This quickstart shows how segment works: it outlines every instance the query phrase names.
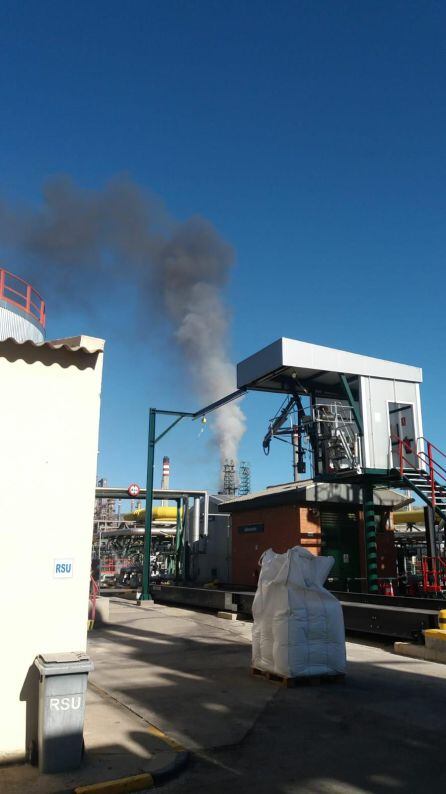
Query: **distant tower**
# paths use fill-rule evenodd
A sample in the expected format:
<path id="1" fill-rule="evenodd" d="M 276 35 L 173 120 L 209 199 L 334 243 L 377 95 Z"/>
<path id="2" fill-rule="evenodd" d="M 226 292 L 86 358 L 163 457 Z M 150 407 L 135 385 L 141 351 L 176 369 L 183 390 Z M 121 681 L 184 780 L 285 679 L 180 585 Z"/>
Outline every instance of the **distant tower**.
<path id="1" fill-rule="evenodd" d="M 239 468 L 239 486 L 238 491 L 240 496 L 244 496 L 251 492 L 251 473 L 250 464 L 245 461 L 241 461 Z"/>
<path id="2" fill-rule="evenodd" d="M 115 500 L 112 498 L 95 499 L 95 519 L 104 522 L 111 522 L 116 519 L 115 510 Z M 107 487 L 108 484 L 106 478 L 99 478 L 97 481 L 97 487 Z"/>
<path id="3" fill-rule="evenodd" d="M 168 456 L 164 456 L 163 459 L 162 475 L 161 484 L 161 490 L 168 490 L 170 482 L 170 460 Z M 166 500 L 162 500 L 161 505 L 166 506 L 169 502 Z"/>
<path id="4" fill-rule="evenodd" d="M 236 492 L 236 486 L 235 465 L 234 460 L 230 459 L 226 459 L 223 465 L 223 487 L 222 494 L 228 495 L 235 496 Z"/>

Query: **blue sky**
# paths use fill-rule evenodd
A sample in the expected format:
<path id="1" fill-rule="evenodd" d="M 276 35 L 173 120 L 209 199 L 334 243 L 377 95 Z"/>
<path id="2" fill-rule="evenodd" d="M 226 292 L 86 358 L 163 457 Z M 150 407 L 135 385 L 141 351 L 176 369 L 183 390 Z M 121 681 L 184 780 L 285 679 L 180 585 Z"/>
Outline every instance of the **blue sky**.
<path id="1" fill-rule="evenodd" d="M 446 448 L 443 406 L 445 388 L 444 347 L 446 128 L 444 35 L 446 8 L 442 3 L 191 0 L 63 2 L 5 0 L 0 11 L 0 194 L 5 200 L 39 205 L 44 180 L 65 172 L 83 187 L 98 188 L 121 172 L 162 197 L 171 213 L 181 220 L 198 213 L 209 219 L 236 250 L 236 262 L 226 296 L 232 312 L 232 355 L 236 362 L 282 335 L 422 366 L 425 433 Z M 169 339 L 156 323 L 142 334 L 135 319 L 132 285 L 124 280 L 119 294 L 105 283 L 93 312 L 52 299 L 48 306 L 48 336 L 82 332 L 106 338 L 99 471 L 115 485 L 144 480 L 148 406 L 194 409 L 201 405 Z M 172 484 L 213 489 L 218 480 L 218 454 L 208 445 L 209 429 L 198 438 L 199 427 L 188 421 L 158 446 L 157 481 L 163 453 L 172 457 Z M 277 443 L 265 459 L 260 442 L 281 398 L 251 394 L 243 402 L 249 425 L 239 453 L 251 462 L 254 488 L 291 479 L 289 448 Z M 1 255 L 7 268 L 26 275 L 27 262 Z M 45 282 L 35 285 L 45 295 Z"/>

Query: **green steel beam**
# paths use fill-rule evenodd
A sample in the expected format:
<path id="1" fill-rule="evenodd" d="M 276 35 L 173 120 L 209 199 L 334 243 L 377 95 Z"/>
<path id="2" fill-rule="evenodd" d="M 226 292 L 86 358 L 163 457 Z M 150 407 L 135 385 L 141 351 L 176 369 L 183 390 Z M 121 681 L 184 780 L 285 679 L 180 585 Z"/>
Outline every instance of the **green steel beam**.
<path id="1" fill-rule="evenodd" d="M 159 442 L 166 434 L 184 418 L 184 415 L 180 415 L 155 439 L 155 444 Z"/>
<path id="2" fill-rule="evenodd" d="M 181 517 L 182 513 L 181 508 L 181 499 L 177 499 L 176 502 L 177 509 L 176 524 L 175 549 L 169 561 L 169 573 L 176 577 L 177 551 L 177 544 L 181 529 Z"/>
<path id="3" fill-rule="evenodd" d="M 368 593 L 378 593 L 378 577 L 377 556 L 376 533 L 375 515 L 373 495 L 373 487 L 370 483 L 364 482 L 363 487 L 363 507 L 367 573 Z"/>
<path id="4" fill-rule="evenodd" d="M 143 578 L 141 597 L 142 601 L 151 600 L 150 584 L 151 570 L 150 560 L 151 552 L 151 534 L 153 514 L 153 490 L 155 445 L 162 438 L 182 419 L 186 417 L 196 419 L 205 415 L 246 393 L 248 388 L 244 387 L 194 413 L 150 408 L 149 413 L 149 427 L 147 464 L 146 497 L 145 532 L 144 541 Z M 156 414 L 176 417 L 174 421 L 156 438 Z M 183 540 L 184 530 L 184 525 L 181 534 L 181 541 Z"/>
<path id="5" fill-rule="evenodd" d="M 185 529 L 186 507 L 184 496 L 181 501 L 181 506 L 177 515 L 177 530 L 175 538 L 175 581 L 177 584 L 180 580 L 182 557 L 183 540 Z"/>
<path id="6" fill-rule="evenodd" d="M 363 425 L 358 403 L 354 398 L 348 381 L 345 374 L 340 373 L 339 375 L 342 386 L 348 401 L 352 409 L 360 436 L 363 436 Z"/>
<path id="7" fill-rule="evenodd" d="M 239 389 L 223 398 L 215 402 L 196 412 L 192 415 L 194 419 L 200 418 L 205 415 L 230 402 L 244 395 L 247 391 L 247 387 L 242 387 L 244 388 Z"/>
<path id="8" fill-rule="evenodd" d="M 151 408 L 149 412 L 149 425 L 148 448 L 146 490 L 146 505 L 145 524 L 144 547 L 143 572 L 143 579 L 141 597 L 141 601 L 146 601 L 151 600 L 150 585 L 150 579 L 151 567 L 150 563 L 151 553 L 151 535 L 153 508 L 153 490 L 154 468 L 154 457 L 156 438 L 155 439 L 156 421 L 156 409 Z"/>

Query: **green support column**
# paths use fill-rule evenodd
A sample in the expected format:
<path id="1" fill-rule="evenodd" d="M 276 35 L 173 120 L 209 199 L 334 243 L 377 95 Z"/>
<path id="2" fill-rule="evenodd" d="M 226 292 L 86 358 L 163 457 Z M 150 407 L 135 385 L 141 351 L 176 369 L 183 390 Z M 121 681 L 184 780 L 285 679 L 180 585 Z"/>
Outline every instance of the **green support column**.
<path id="1" fill-rule="evenodd" d="M 339 377 L 347 399 L 353 412 L 359 435 L 363 436 L 364 434 L 362 418 L 359 404 L 354 398 L 347 379 L 345 374 L 340 374 Z"/>
<path id="2" fill-rule="evenodd" d="M 180 581 L 182 557 L 182 553 L 184 533 L 185 507 L 185 499 L 183 496 L 180 503 L 181 507 L 179 509 L 180 519 L 179 530 L 177 522 L 177 531 L 175 541 L 175 582 L 177 583 Z"/>
<path id="3" fill-rule="evenodd" d="M 367 578 L 368 592 L 373 593 L 378 593 L 378 579 L 377 556 L 376 533 L 375 516 L 373 494 L 373 486 L 365 482 L 363 489 L 363 502 L 364 520 L 365 542 L 367 570 Z"/>
<path id="4" fill-rule="evenodd" d="M 247 389 L 242 388 L 194 413 L 165 410 L 150 408 L 149 417 L 148 451 L 147 464 L 146 497 L 145 535 L 144 540 L 143 579 L 141 600 L 151 600 L 150 586 L 151 564 L 150 560 L 151 552 L 151 535 L 153 511 L 153 490 L 155 445 L 159 441 L 185 417 L 197 419 L 239 397 L 246 393 Z M 155 434 L 157 413 L 168 416 L 176 416 L 175 420 L 156 438 Z M 179 568 L 178 549 L 175 561 L 176 574 L 179 575 Z M 184 535 L 184 524 L 181 534 L 181 542 Z"/>
<path id="5" fill-rule="evenodd" d="M 181 567 L 182 581 L 185 582 L 188 580 L 188 556 L 187 539 L 189 535 L 189 497 L 185 497 L 185 515 L 184 528 L 182 537 L 181 560 Z"/>
<path id="6" fill-rule="evenodd" d="M 144 548 L 143 573 L 143 581 L 141 599 L 143 601 L 151 600 L 150 585 L 151 564 L 150 560 L 151 554 L 151 535 L 153 508 L 153 490 L 154 468 L 155 436 L 156 410 L 151 408 L 149 414 L 149 426 L 148 449 L 146 489 L 146 504 L 145 525 Z"/>

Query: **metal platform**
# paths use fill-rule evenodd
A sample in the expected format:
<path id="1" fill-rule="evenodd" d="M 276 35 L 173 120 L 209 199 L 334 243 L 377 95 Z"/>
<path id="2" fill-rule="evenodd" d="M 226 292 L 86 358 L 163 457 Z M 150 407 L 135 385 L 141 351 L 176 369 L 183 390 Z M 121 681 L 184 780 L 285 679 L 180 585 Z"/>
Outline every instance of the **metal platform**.
<path id="1" fill-rule="evenodd" d="M 412 640 L 420 636 L 423 629 L 438 627 L 438 611 L 446 606 L 446 600 L 436 599 L 382 596 L 357 593 L 334 592 L 342 604 L 346 632 L 358 632 L 390 638 Z M 160 584 L 152 586 L 152 594 L 156 602 L 173 604 L 215 611 L 231 611 L 239 615 L 252 616 L 252 604 L 255 593 L 251 591 L 213 589 Z"/>

